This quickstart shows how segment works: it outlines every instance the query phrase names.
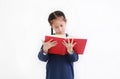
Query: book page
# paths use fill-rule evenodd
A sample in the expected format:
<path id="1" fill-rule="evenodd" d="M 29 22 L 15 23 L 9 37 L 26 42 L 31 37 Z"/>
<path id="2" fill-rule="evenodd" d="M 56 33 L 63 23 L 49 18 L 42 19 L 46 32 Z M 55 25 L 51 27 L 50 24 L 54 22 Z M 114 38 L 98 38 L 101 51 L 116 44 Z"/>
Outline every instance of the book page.
<path id="1" fill-rule="evenodd" d="M 61 38 L 66 38 L 66 36 L 64 35 L 45 35 L 48 36 Z"/>

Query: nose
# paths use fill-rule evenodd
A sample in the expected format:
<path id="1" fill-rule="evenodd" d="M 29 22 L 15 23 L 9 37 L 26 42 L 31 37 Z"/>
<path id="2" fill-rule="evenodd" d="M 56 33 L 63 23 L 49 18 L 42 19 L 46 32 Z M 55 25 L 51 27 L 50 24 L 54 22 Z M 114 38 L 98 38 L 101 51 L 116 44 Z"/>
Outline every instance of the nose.
<path id="1" fill-rule="evenodd" d="M 60 26 L 59 29 L 60 33 L 62 30 L 62 28 Z"/>

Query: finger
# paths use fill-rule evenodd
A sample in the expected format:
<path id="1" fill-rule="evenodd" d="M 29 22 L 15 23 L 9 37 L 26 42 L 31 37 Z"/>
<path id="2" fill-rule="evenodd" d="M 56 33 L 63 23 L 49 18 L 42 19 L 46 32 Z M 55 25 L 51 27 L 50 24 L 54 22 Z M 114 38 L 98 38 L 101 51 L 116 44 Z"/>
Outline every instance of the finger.
<path id="1" fill-rule="evenodd" d="M 53 41 L 53 39 L 51 39 L 47 42 L 49 42 Z"/>
<path id="2" fill-rule="evenodd" d="M 70 39 L 68 37 L 68 43 L 70 43 Z"/>
<path id="3" fill-rule="evenodd" d="M 51 44 L 56 44 L 57 42 L 58 41 L 55 41 L 51 42 Z"/>
<path id="4" fill-rule="evenodd" d="M 42 41 L 41 39 L 42 43 L 43 45 L 44 43 L 43 39 Z"/>
<path id="5" fill-rule="evenodd" d="M 73 43 L 73 47 L 78 43 L 75 43 L 77 42 Z"/>
<path id="6" fill-rule="evenodd" d="M 63 42 L 62 42 L 64 46 L 67 46 L 67 43 L 64 39 Z"/>
<path id="7" fill-rule="evenodd" d="M 74 39 L 72 37 L 71 42 L 72 45 L 74 40 Z"/>
<path id="8" fill-rule="evenodd" d="M 50 45 L 54 46 L 58 44 L 56 41 L 54 41 L 50 43 L 52 44 Z"/>

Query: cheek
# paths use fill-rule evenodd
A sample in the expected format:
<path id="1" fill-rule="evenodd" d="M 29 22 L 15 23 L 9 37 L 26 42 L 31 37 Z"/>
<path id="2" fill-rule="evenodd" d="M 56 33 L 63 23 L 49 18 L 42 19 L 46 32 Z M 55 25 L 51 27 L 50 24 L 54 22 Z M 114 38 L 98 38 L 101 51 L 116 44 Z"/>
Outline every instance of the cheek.
<path id="1" fill-rule="evenodd" d="M 59 32 L 59 29 L 58 28 L 54 28 L 54 31 Z"/>
<path id="2" fill-rule="evenodd" d="M 67 29 L 66 28 L 66 26 L 62 27 L 63 30 Z"/>

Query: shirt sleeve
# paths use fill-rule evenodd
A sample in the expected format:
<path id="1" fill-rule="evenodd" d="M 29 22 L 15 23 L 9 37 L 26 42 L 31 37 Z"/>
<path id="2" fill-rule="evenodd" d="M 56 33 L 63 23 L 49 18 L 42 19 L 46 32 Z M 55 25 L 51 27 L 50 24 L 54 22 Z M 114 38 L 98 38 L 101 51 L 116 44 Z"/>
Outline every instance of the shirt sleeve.
<path id="1" fill-rule="evenodd" d="M 42 61 L 46 62 L 49 58 L 49 54 L 44 54 L 42 47 L 41 48 L 38 54 L 38 58 Z"/>
<path id="2" fill-rule="evenodd" d="M 74 62 L 78 61 L 79 58 L 78 53 L 77 55 L 74 51 L 73 54 L 69 54 L 68 52 L 67 57 L 67 58 L 70 62 Z"/>

